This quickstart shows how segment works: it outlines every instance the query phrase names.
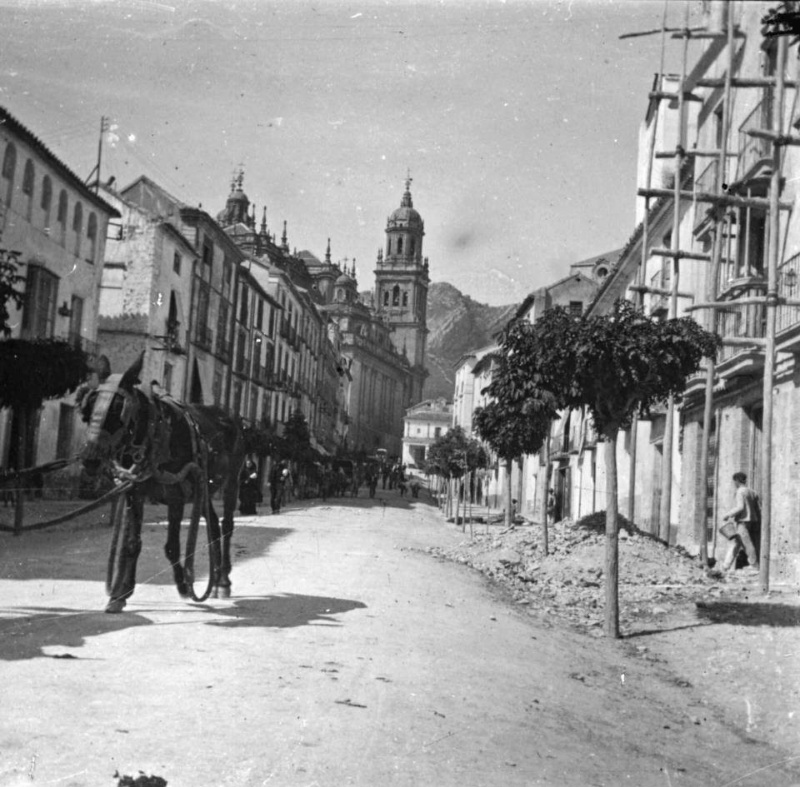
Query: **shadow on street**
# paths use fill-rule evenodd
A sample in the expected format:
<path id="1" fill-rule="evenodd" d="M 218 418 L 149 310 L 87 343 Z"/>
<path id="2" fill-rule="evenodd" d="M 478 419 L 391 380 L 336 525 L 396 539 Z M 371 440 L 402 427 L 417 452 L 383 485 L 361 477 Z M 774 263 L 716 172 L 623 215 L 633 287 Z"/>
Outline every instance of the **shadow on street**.
<path id="1" fill-rule="evenodd" d="M 83 658 L 72 651 L 85 645 L 88 638 L 100 636 L 134 627 L 149 626 L 157 627 L 201 624 L 225 628 L 253 627 L 270 628 L 288 628 L 312 625 L 342 626 L 334 616 L 357 609 L 365 609 L 366 605 L 359 601 L 326 597 L 289 594 L 279 594 L 273 596 L 236 598 L 232 604 L 223 606 L 208 604 L 187 604 L 182 612 L 191 613 L 191 618 L 166 622 L 153 621 L 146 616 L 152 610 L 140 610 L 114 615 L 96 611 L 82 612 L 60 607 L 31 607 L 14 611 L 17 616 L 0 621 L 0 661 L 15 661 L 42 657 L 69 660 L 77 660 Z M 44 648 L 52 649 L 65 648 L 71 652 L 45 654 Z M 209 620 L 198 620 L 197 612 L 207 614 Z"/>

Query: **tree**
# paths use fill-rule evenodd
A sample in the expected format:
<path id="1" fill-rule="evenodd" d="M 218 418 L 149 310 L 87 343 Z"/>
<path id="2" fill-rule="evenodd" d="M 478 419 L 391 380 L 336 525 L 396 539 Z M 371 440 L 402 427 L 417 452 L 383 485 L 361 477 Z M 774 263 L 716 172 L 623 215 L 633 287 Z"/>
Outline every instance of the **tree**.
<path id="1" fill-rule="evenodd" d="M 0 332 L 6 337 L 10 336 L 11 330 L 9 323 L 10 316 L 9 307 L 9 302 L 13 302 L 17 308 L 21 307 L 24 301 L 24 293 L 16 287 L 25 279 L 17 271 L 16 257 L 12 254 L 8 254 L 0 250 Z"/>
<path id="2" fill-rule="evenodd" d="M 287 458 L 293 462 L 300 463 L 311 461 L 314 457 L 314 452 L 310 440 L 311 436 L 307 421 L 301 409 L 297 408 L 291 412 L 286 424 L 283 439 L 284 448 Z"/>
<path id="3" fill-rule="evenodd" d="M 486 466 L 488 458 L 485 450 L 478 440 L 468 437 L 461 426 L 456 426 L 435 440 L 429 447 L 426 462 L 426 473 L 435 474 L 449 481 L 462 478 L 466 473 Z M 449 484 L 448 486 L 448 504 L 451 496 Z"/>
<path id="4" fill-rule="evenodd" d="M 16 496 L 15 521 L 15 533 L 21 532 L 24 515 L 24 476 L 20 471 L 26 468 L 28 458 L 26 452 L 28 434 L 34 415 L 46 399 L 60 398 L 73 391 L 86 379 L 90 371 L 85 354 L 73 345 L 65 341 L 50 339 L 25 340 L 19 339 L 6 339 L 0 342 L 0 408 L 9 407 L 13 409 L 17 424 L 16 467 L 18 492 Z"/>
<path id="5" fill-rule="evenodd" d="M 558 307 L 549 310 L 533 324 L 518 322 L 511 325 L 504 336 L 504 351 L 520 368 L 519 373 L 529 384 L 551 391 L 560 407 L 572 409 L 587 406 L 598 432 L 604 439 L 607 476 L 606 543 L 605 570 L 606 587 L 605 634 L 610 637 L 619 637 L 618 573 L 618 504 L 616 446 L 619 431 L 628 427 L 635 412 L 645 415 L 671 395 L 679 402 L 688 377 L 698 371 L 702 357 L 713 357 L 720 345 L 719 337 L 704 330 L 691 318 L 685 317 L 661 322 L 646 315 L 627 301 L 619 301 L 608 315 L 573 318 L 565 309 Z"/>
<path id="6" fill-rule="evenodd" d="M 493 398 L 485 407 L 476 409 L 473 419 L 477 433 L 506 464 L 506 526 L 511 526 L 512 506 L 512 485 L 511 474 L 513 461 L 526 454 L 535 454 L 540 450 L 548 436 L 551 423 L 558 415 L 553 394 L 539 387 L 533 380 L 527 379 L 520 373 L 520 366 L 502 350 L 493 356 L 492 380 L 484 391 Z M 543 526 L 543 546 L 547 554 L 547 531 Z"/>

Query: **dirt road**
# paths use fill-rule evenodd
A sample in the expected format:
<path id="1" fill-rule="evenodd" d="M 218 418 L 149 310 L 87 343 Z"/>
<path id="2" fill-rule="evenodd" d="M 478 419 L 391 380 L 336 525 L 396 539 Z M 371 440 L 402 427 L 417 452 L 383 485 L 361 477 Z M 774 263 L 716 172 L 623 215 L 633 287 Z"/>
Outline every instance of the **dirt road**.
<path id="1" fill-rule="evenodd" d="M 532 617 L 468 568 L 433 558 L 426 549 L 456 543 L 464 534 L 444 522 L 431 504 L 379 491 L 378 497 L 294 504 L 279 515 L 240 518 L 236 531 L 233 598 L 192 605 L 178 598 L 163 553 L 164 526 L 147 525 L 137 590 L 123 615 L 102 614 L 108 531 L 98 527 L 0 536 L 0 786 L 59 785 L 66 787 L 115 787 L 115 772 L 135 776 L 139 771 L 163 777 L 171 787 L 398 785 L 439 787 L 636 785 L 713 787 L 800 784 L 800 770 L 792 771 L 791 754 L 751 740 L 666 666 L 632 655 L 630 645 L 574 634 Z"/>

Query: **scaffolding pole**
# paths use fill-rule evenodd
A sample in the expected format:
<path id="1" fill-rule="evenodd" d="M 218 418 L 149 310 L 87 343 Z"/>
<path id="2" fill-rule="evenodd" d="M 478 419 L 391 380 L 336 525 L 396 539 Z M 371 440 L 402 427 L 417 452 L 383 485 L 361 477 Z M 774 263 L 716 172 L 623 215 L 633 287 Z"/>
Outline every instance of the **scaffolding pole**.
<path id="1" fill-rule="evenodd" d="M 716 370 L 715 357 L 707 359 L 702 432 L 696 531 L 699 551 L 698 556 L 701 566 L 705 568 L 709 565 L 708 544 L 708 504 L 709 448 L 711 424 L 713 416 L 713 393 Z M 728 0 L 726 7 L 726 14 L 728 61 L 724 82 L 721 146 L 715 178 L 715 191 L 719 195 L 727 179 L 728 151 L 728 141 L 730 130 L 730 109 L 734 62 L 734 33 L 732 6 L 732 1 Z M 707 281 L 707 291 L 709 300 L 715 302 L 717 298 L 718 281 L 723 241 L 722 234 L 722 224 L 715 215 L 714 233 L 710 276 Z M 712 307 L 707 325 L 712 331 L 716 330 L 716 308 Z M 716 517 L 711 522 L 716 528 Z"/>
<path id="2" fill-rule="evenodd" d="M 689 8 L 687 3 L 680 77 L 678 88 L 678 139 L 675 152 L 675 164 L 673 196 L 673 227 L 670 247 L 676 250 L 680 248 L 681 202 L 682 197 L 681 184 L 685 143 L 685 110 L 686 106 L 685 89 L 689 41 L 692 34 L 688 31 Z M 665 543 L 669 543 L 672 501 L 672 466 L 675 402 L 674 395 L 670 394 L 667 402 L 662 449 L 662 464 L 661 495 L 659 517 L 659 537 Z M 680 270 L 679 256 L 673 256 L 672 263 L 671 292 L 669 306 L 669 318 L 674 320 L 677 316 L 678 289 Z"/>
<path id="3" fill-rule="evenodd" d="M 772 169 L 770 181 L 770 196 L 768 266 L 766 308 L 766 340 L 763 388 L 761 526 L 760 547 L 760 568 L 759 577 L 762 593 L 769 593 L 771 542 L 772 499 L 772 441 L 776 321 L 777 295 L 777 272 L 780 249 L 779 235 L 780 230 L 779 195 L 781 180 L 781 146 L 772 142 Z M 779 139 L 783 128 L 784 80 L 787 45 L 786 36 L 778 36 L 775 96 L 773 107 L 773 129 Z"/>

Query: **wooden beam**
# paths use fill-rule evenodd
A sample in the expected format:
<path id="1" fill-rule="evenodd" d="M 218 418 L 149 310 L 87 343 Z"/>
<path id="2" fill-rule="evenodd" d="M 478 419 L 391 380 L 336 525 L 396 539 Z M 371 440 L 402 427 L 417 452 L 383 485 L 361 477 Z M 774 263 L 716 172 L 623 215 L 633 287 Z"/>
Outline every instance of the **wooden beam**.
<path id="1" fill-rule="evenodd" d="M 722 344 L 729 346 L 747 346 L 766 347 L 766 338 L 746 337 L 722 337 Z"/>
<path id="2" fill-rule="evenodd" d="M 765 198 L 754 198 L 738 197 L 728 194 L 719 195 L 685 190 L 680 192 L 680 197 L 689 201 L 706 202 L 737 207 L 752 207 L 766 210 L 770 209 L 770 201 Z M 672 189 L 650 189 L 637 189 L 637 195 L 644 197 L 674 197 Z M 780 202 L 778 207 L 782 210 L 790 210 L 794 207 L 792 203 Z"/>
<path id="3" fill-rule="evenodd" d="M 681 154 L 687 157 L 718 157 L 721 155 L 721 151 L 717 150 L 703 150 L 692 149 L 681 152 Z M 655 158 L 662 159 L 674 158 L 678 153 L 678 151 L 663 151 L 655 153 Z M 729 152 L 725 155 L 732 157 L 737 157 L 739 153 Z"/>
<path id="4" fill-rule="evenodd" d="M 776 78 L 772 77 L 763 77 L 761 78 L 750 78 L 746 79 L 740 78 L 733 78 L 731 81 L 731 86 L 737 88 L 763 88 L 774 87 L 776 84 Z M 725 78 L 705 78 L 697 81 L 697 87 L 717 88 L 725 86 Z M 789 80 L 784 81 L 785 87 L 793 88 L 797 86 L 797 82 Z"/>
<path id="5" fill-rule="evenodd" d="M 676 259 L 690 259 L 702 261 L 710 261 L 711 259 L 710 255 L 706 254 L 663 248 L 655 248 L 650 250 L 650 253 L 654 255 L 668 257 Z"/>
<path id="6" fill-rule="evenodd" d="M 771 141 L 777 146 L 800 145 L 800 137 L 789 135 L 782 135 L 772 131 L 757 129 L 751 129 L 746 132 L 748 136 Z"/>
<path id="7" fill-rule="evenodd" d="M 672 295 L 672 291 L 667 289 L 651 287 L 646 285 L 633 285 L 628 288 L 632 291 L 644 294 L 656 294 L 668 297 Z M 694 299 L 694 294 L 686 292 L 678 292 L 677 295 L 680 298 Z"/>
<path id="8" fill-rule="evenodd" d="M 691 311 L 702 309 L 729 309 L 733 306 L 740 305 L 766 305 L 767 301 L 766 295 L 759 297 L 755 297 L 743 298 L 730 301 L 719 301 L 700 303 L 686 308 Z"/>

